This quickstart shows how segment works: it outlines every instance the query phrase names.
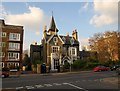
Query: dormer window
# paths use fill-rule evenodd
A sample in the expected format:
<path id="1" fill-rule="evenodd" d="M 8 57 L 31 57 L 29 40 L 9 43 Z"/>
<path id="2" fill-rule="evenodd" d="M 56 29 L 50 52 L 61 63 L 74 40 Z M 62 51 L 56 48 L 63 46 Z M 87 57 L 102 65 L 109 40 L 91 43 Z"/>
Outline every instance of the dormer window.
<path id="1" fill-rule="evenodd" d="M 65 42 L 66 41 L 65 37 L 62 37 L 63 42 Z"/>
<path id="2" fill-rule="evenodd" d="M 75 44 L 74 43 L 74 41 L 73 37 L 70 41 L 71 45 Z"/>

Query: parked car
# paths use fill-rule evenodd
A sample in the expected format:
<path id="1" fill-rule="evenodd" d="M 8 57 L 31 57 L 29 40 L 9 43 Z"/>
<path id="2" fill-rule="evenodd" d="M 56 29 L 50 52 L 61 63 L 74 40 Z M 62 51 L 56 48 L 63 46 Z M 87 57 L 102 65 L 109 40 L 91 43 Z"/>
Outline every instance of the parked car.
<path id="1" fill-rule="evenodd" d="M 0 72 L 1 77 L 4 78 L 9 77 L 9 72 Z"/>
<path id="2" fill-rule="evenodd" d="M 111 69 L 108 67 L 102 66 L 98 66 L 94 68 L 93 70 L 94 72 L 107 71 Z"/>
<path id="3" fill-rule="evenodd" d="M 115 70 L 120 67 L 120 65 L 115 65 L 110 68 L 112 72 L 114 70 Z"/>
<path id="4" fill-rule="evenodd" d="M 116 70 L 116 72 L 119 76 L 120 74 L 120 68 L 119 66 Z"/>

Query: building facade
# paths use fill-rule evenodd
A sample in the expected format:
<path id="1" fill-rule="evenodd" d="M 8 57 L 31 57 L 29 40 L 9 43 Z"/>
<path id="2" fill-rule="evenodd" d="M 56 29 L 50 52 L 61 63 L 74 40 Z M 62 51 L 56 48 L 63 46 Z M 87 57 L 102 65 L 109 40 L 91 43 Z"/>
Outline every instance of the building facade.
<path id="1" fill-rule="evenodd" d="M 23 26 L 7 25 L 5 24 L 4 20 L 0 20 L 0 30 L 1 28 L 0 33 L 0 40 L 1 38 L 0 43 L 0 51 L 1 49 L 0 54 L 2 68 L 6 68 L 5 67 L 9 68 L 13 68 L 20 67 L 21 69 L 22 65 L 22 60 L 23 44 L 23 33 L 24 31 Z"/>
<path id="2" fill-rule="evenodd" d="M 72 34 L 72 36 L 69 36 L 68 32 L 67 35 L 59 35 L 58 33 L 59 31 L 56 26 L 54 19 L 54 17 L 52 16 L 49 28 L 48 30 L 46 25 L 44 28 L 42 43 L 41 45 L 43 46 L 43 60 L 46 64 L 50 66 L 51 70 L 55 70 L 62 65 L 64 65 L 66 63 L 72 64 L 74 61 L 78 59 L 79 55 L 79 44 L 77 30 L 74 30 Z"/>
<path id="3" fill-rule="evenodd" d="M 43 55 L 44 57 L 43 50 L 43 46 L 42 45 L 32 44 L 30 46 L 30 55 L 31 63 L 34 64 L 36 62 L 34 61 L 40 60 L 38 61 L 43 62 Z"/>
<path id="4" fill-rule="evenodd" d="M 89 60 L 91 58 L 95 58 L 93 59 L 98 60 L 98 56 L 97 52 L 93 51 L 89 51 L 83 50 L 78 52 L 80 53 L 79 54 L 80 60 Z"/>

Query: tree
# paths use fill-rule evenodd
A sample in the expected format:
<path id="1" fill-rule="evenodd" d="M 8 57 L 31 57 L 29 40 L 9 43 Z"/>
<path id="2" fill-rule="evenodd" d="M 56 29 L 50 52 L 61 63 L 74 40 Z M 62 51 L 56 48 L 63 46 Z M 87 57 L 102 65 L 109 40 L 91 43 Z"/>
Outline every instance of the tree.
<path id="1" fill-rule="evenodd" d="M 23 65 L 26 66 L 26 70 L 31 70 L 31 61 L 29 56 L 27 55 L 29 54 L 25 54 L 23 61 Z"/>
<path id="2" fill-rule="evenodd" d="M 92 35 L 94 36 L 90 38 L 89 41 L 91 51 L 97 51 L 98 55 L 98 59 L 101 61 L 113 60 L 111 61 L 116 60 L 118 60 L 118 39 L 117 41 L 118 36 L 118 32 L 114 31 L 108 31 L 104 33 L 98 33 L 94 35 Z"/>

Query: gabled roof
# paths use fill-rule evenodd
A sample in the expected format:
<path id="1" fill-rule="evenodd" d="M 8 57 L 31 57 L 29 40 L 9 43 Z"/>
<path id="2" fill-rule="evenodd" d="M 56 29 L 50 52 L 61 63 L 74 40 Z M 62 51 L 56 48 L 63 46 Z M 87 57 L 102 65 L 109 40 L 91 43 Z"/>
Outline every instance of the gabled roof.
<path id="1" fill-rule="evenodd" d="M 52 16 L 49 29 L 48 32 L 50 31 L 54 31 L 58 32 L 58 28 L 57 30 L 55 22 L 54 19 L 54 17 Z"/>
<path id="2" fill-rule="evenodd" d="M 63 39 L 62 41 L 61 37 L 57 34 L 52 34 L 54 35 L 51 35 L 47 41 L 47 43 L 49 43 L 51 39 L 55 36 L 59 36 L 58 37 L 64 45 Z"/>
<path id="3" fill-rule="evenodd" d="M 78 46 L 79 42 L 80 41 L 75 40 L 74 38 L 70 36 L 64 36 L 60 35 L 61 38 L 64 42 L 64 44 L 68 45 L 66 44 L 70 45 L 72 43 L 70 42 L 72 38 L 74 39 L 74 44 L 77 44 Z M 65 38 L 65 41 L 62 39 Z"/>
<path id="4" fill-rule="evenodd" d="M 46 41 L 48 41 L 51 36 L 52 35 L 46 35 Z"/>

